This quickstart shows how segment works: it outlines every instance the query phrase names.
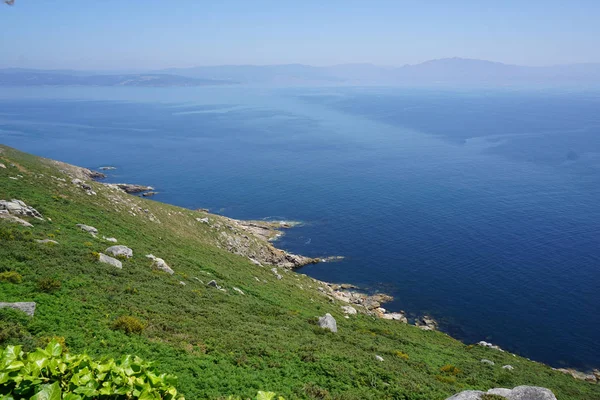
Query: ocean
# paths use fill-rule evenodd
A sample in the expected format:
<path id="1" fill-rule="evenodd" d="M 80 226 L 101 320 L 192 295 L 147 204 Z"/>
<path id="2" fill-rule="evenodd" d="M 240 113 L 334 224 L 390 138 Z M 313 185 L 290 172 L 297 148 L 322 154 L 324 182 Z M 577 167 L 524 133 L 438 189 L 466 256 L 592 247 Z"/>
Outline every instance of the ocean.
<path id="1" fill-rule="evenodd" d="M 300 221 L 302 225 L 286 232 L 276 245 L 293 252 L 314 257 L 345 256 L 343 261 L 306 266 L 299 271 L 324 281 L 355 284 L 367 291 L 390 293 L 396 299 L 384 307 L 391 311 L 404 310 L 413 318 L 427 313 L 438 320 L 442 330 L 467 343 L 486 340 L 518 354 L 558 367 L 600 368 L 600 347 L 596 341 L 600 322 L 600 90 L 378 88 L 374 87 L 278 88 L 233 86 L 182 88 L 3 88 L 0 94 L 0 142 L 28 152 L 91 168 L 116 166 L 106 181 L 153 185 L 159 193 L 153 199 L 190 208 L 208 208 L 213 212 L 241 219 L 280 219 Z"/>

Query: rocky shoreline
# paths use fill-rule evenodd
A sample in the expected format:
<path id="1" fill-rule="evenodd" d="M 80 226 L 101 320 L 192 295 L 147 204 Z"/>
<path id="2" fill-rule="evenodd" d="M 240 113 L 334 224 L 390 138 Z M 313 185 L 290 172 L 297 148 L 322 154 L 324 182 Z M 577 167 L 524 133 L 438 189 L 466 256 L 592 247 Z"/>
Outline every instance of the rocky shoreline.
<path id="1" fill-rule="evenodd" d="M 195 218 L 197 222 L 206 224 L 219 232 L 219 240 L 216 246 L 224 248 L 231 252 L 248 258 L 250 262 L 262 266 L 273 266 L 272 270 L 279 280 L 283 278 L 276 268 L 282 268 L 286 271 L 294 270 L 310 264 L 343 260 L 344 256 L 332 256 L 320 258 L 312 258 L 290 253 L 271 244 L 283 235 L 282 229 L 290 229 L 301 223 L 293 221 L 282 221 L 238 220 L 209 213 L 209 209 L 199 209 L 195 210 L 202 216 Z M 360 312 L 375 317 L 408 324 L 408 317 L 404 311 L 388 312 L 381 304 L 394 300 L 392 296 L 381 293 L 370 295 L 360 292 L 358 287 L 350 284 L 334 284 L 312 278 L 317 286 L 318 291 L 331 300 L 346 303 L 340 307 L 347 318 Z M 96 181 L 106 178 L 105 174 L 53 160 L 49 160 L 61 167 L 63 172 L 67 173 L 75 179 L 87 179 Z M 146 197 L 156 194 L 153 187 L 133 184 L 113 184 L 99 182 L 104 185 L 127 194 L 141 194 Z M 553 368 L 556 370 L 572 376 L 573 378 L 595 384 L 600 381 L 600 370 L 596 369 L 588 373 L 569 368 Z M 431 316 L 423 315 L 416 319 L 414 325 L 425 331 L 438 330 L 438 323 Z M 491 348 L 504 352 L 500 347 L 481 340 L 477 345 Z M 83 182 L 74 182 L 92 194 L 96 194 Z M 106 166 L 105 170 L 114 169 Z"/>

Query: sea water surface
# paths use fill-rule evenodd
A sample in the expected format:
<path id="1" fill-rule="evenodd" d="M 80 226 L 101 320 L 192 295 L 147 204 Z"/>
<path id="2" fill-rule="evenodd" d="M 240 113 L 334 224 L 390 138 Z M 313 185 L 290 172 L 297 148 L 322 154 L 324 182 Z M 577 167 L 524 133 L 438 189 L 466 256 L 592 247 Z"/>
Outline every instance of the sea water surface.
<path id="1" fill-rule="evenodd" d="M 442 330 L 469 343 L 485 340 L 522 355 L 559 367 L 599 368 L 600 296 L 600 91 L 534 90 L 452 90 L 381 88 L 297 88 L 203 87 L 195 88 L 4 88 L 0 94 L 0 142 L 36 154 L 92 168 L 108 165 L 117 166 L 107 180 L 152 185 L 161 193 L 154 199 L 190 208 L 204 207 L 234 218 L 302 220 L 303 225 L 287 232 L 278 246 L 308 256 L 343 255 L 345 261 L 304 267 L 301 272 L 325 281 L 354 283 L 367 290 L 392 294 L 396 299 L 384 307 L 390 310 L 406 310 L 412 317 L 428 313 L 440 321 Z"/>

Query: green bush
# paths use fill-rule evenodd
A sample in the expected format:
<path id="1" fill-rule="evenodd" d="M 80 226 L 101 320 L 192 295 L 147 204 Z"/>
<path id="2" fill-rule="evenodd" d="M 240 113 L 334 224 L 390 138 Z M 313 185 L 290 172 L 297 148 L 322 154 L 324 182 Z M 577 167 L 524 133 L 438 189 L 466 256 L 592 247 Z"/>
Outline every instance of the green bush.
<path id="1" fill-rule="evenodd" d="M 130 316 L 121 316 L 114 321 L 112 325 L 112 330 L 120 330 L 128 334 L 139 334 L 145 329 L 145 325 L 142 321 L 137 318 Z"/>
<path id="2" fill-rule="evenodd" d="M 38 286 L 39 291 L 50 293 L 60 289 L 61 287 L 61 283 L 59 280 L 51 278 L 44 278 L 40 280 L 39 279 L 37 287 Z"/>
<path id="3" fill-rule="evenodd" d="M 119 362 L 112 359 L 101 361 L 95 360 L 86 355 L 73 355 L 63 352 L 62 346 L 56 341 L 51 341 L 45 349 L 39 348 L 27 354 L 21 350 L 21 346 L 8 346 L 0 355 L 0 399 L 16 399 L 23 398 L 37 400 L 78 400 L 109 399 L 122 400 L 129 399 L 152 400 L 185 400 L 175 387 L 176 377 L 165 374 L 158 375 L 150 364 L 136 357 L 125 356 Z"/>
<path id="4" fill-rule="evenodd" d="M 22 276 L 18 273 L 14 271 L 7 271 L 5 272 L 0 272 L 0 282 L 8 282 L 12 283 L 17 284 L 21 283 L 23 280 Z"/>
<path id="5" fill-rule="evenodd" d="M 21 311 L 10 308 L 2 308 L 0 311 L 0 344 L 7 343 L 18 343 L 22 344 L 24 343 L 28 344 L 32 343 L 32 337 L 27 328 L 31 318 Z"/>

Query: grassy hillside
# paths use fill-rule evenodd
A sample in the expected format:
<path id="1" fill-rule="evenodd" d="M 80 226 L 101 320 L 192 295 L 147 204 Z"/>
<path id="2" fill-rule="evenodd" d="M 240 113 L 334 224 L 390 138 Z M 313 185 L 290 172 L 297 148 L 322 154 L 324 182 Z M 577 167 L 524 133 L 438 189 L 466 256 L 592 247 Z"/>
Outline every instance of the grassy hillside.
<path id="1" fill-rule="evenodd" d="M 30 321 L 6 312 L 0 313 L 0 346 L 16 342 L 30 349 L 54 336 L 63 337 L 70 351 L 111 358 L 130 353 L 156 363 L 159 371 L 179 376 L 178 388 L 188 399 L 219 398 L 234 395 L 253 397 L 259 389 L 273 391 L 290 399 L 443 399 L 466 388 L 483 389 L 527 384 L 551 388 L 559 399 L 600 400 L 600 386 L 577 381 L 544 365 L 492 349 L 465 345 L 442 333 L 425 331 L 396 321 L 383 320 L 362 314 L 345 319 L 339 307 L 345 303 L 331 301 L 318 290 L 319 283 L 299 273 L 278 271 L 284 276 L 279 281 L 268 266 L 260 266 L 219 247 L 220 230 L 227 230 L 226 223 L 218 229 L 195 220 L 208 215 L 124 194 L 94 181 L 89 183 L 97 194 L 92 196 L 75 184 L 59 165 L 0 145 L 0 162 L 8 167 L 0 170 L 0 199 L 18 199 L 37 209 L 47 220 L 25 218 L 35 226 L 27 228 L 0 218 L 0 272 L 12 271 L 22 275 L 22 282 L 0 281 L 0 302 L 35 301 L 38 309 Z M 96 254 L 111 246 L 102 236 L 118 238 L 118 243 L 133 248 L 133 258 L 123 261 L 123 270 L 98 262 Z M 141 333 L 126 333 L 115 329 L 115 321 L 121 316 L 133 316 L 144 324 Z M 318 328 L 315 317 L 330 313 L 337 319 L 338 334 Z M 146 253 L 163 258 L 176 273 L 171 275 L 153 268 Z M 84 223 L 100 230 L 97 239 L 75 226 Z M 227 291 L 222 291 L 206 285 L 212 278 Z M 60 244 L 38 243 L 34 239 L 53 239 Z M 493 367 L 480 362 L 482 357 L 496 362 Z M 507 363 L 515 367 L 513 372 L 500 368 Z"/>

